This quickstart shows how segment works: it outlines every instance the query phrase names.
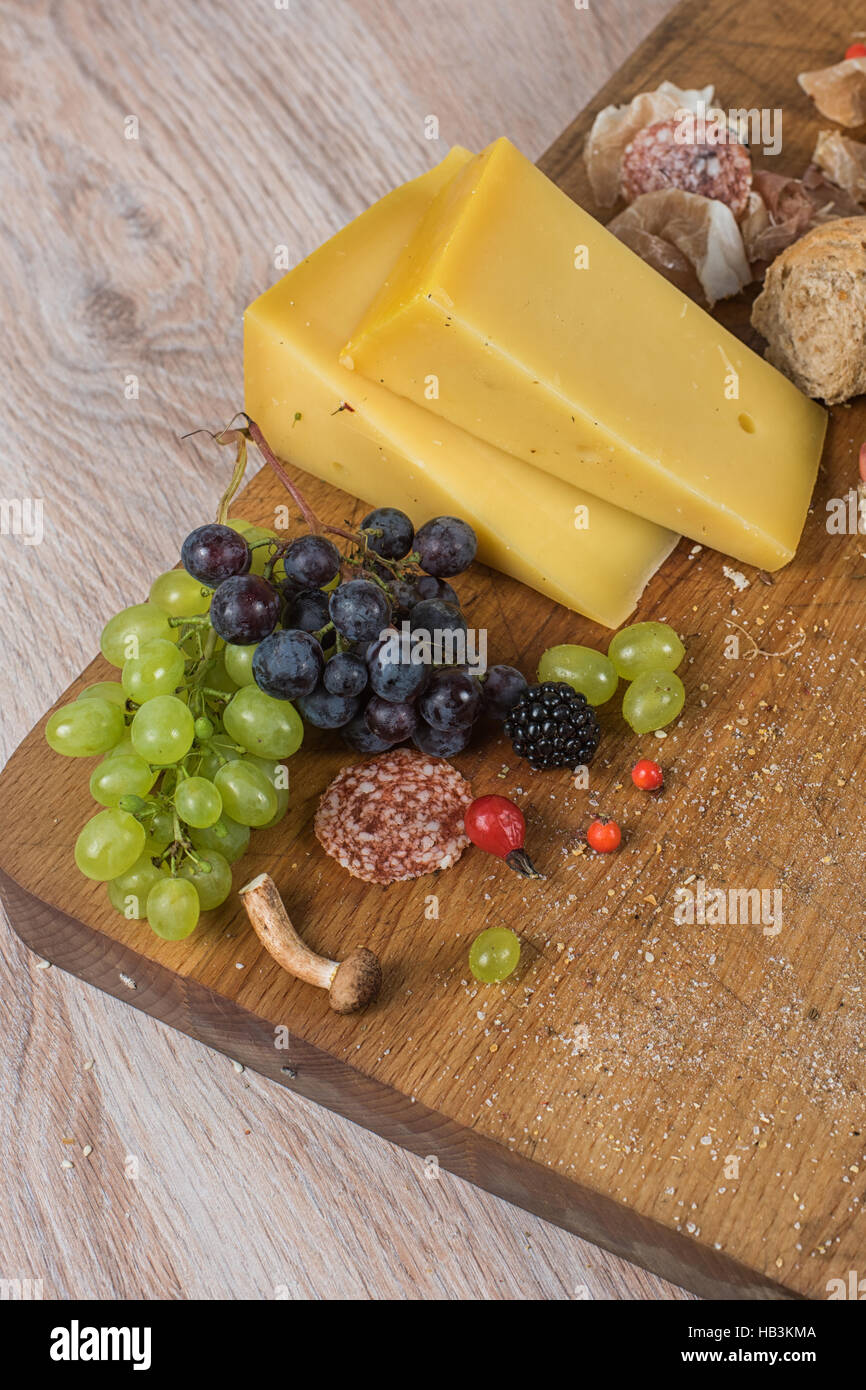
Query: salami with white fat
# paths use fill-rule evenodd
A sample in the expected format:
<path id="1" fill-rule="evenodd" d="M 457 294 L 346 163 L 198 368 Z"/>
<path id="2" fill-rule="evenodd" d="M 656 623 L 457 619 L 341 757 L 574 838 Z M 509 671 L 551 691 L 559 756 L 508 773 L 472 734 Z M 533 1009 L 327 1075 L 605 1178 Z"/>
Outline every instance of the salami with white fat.
<path id="1" fill-rule="evenodd" d="M 675 117 L 657 122 L 640 130 L 624 151 L 622 163 L 622 192 L 628 203 L 643 194 L 670 188 L 677 188 L 725 203 L 737 218 L 745 212 L 752 180 L 751 160 L 748 150 L 732 136 L 726 141 L 683 139 L 682 121 Z"/>
<path id="2" fill-rule="evenodd" d="M 443 759 L 401 747 L 342 770 L 323 793 L 314 822 L 315 833 L 324 850 L 353 876 L 370 883 L 387 885 L 453 866 L 469 843 L 463 824 L 464 813 L 473 798 L 470 784 L 453 766 Z"/>

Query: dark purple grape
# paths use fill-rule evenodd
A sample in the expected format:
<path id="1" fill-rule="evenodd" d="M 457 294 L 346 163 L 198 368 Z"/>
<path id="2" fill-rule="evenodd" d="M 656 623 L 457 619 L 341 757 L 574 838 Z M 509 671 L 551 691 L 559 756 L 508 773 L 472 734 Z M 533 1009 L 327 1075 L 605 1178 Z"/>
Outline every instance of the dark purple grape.
<path id="1" fill-rule="evenodd" d="M 431 674 L 427 685 L 419 700 L 419 711 L 424 720 L 436 729 L 453 729 L 470 725 L 480 712 L 482 696 L 480 682 L 465 670 L 458 667 L 439 668 Z"/>
<path id="2" fill-rule="evenodd" d="M 284 625 L 288 628 L 293 628 L 312 633 L 318 632 L 329 624 L 330 620 L 328 604 L 328 596 L 319 589 L 304 589 L 288 596 L 283 618 Z"/>
<path id="3" fill-rule="evenodd" d="M 477 538 L 473 529 L 465 521 L 454 517 L 444 516 L 435 518 L 422 526 L 415 537 L 414 548 L 418 555 L 420 567 L 429 574 L 441 578 L 447 578 L 461 573 L 467 569 L 474 559 L 477 551 Z"/>
<path id="4" fill-rule="evenodd" d="M 483 712 L 493 719 L 504 720 L 515 703 L 529 686 L 527 680 L 516 668 L 506 665 L 496 665 L 489 668 L 482 685 Z"/>
<path id="5" fill-rule="evenodd" d="M 387 638 L 373 644 L 367 654 L 367 665 L 371 687 L 376 695 L 393 702 L 402 702 L 413 697 L 424 687 L 429 671 L 429 666 L 422 662 L 394 660 L 390 649 L 393 639 Z"/>
<path id="6" fill-rule="evenodd" d="M 211 623 L 218 636 L 228 643 L 235 645 L 249 645 L 260 642 L 273 632 L 279 619 L 280 599 L 275 589 L 262 577 L 252 574 L 245 574 L 224 580 L 215 591 L 210 608 Z"/>
<path id="7" fill-rule="evenodd" d="M 260 643 L 253 657 L 252 672 L 257 686 L 267 694 L 278 699 L 292 700 L 312 692 L 320 680 L 324 665 L 324 658 L 321 646 L 310 633 L 295 629 L 275 632 Z"/>
<path id="8" fill-rule="evenodd" d="M 306 722 L 323 729 L 334 729 L 347 725 L 359 711 L 360 699 L 356 696 L 337 695 L 328 690 L 322 685 L 317 685 L 313 692 L 300 696 L 297 700 L 297 707 Z"/>
<path id="9" fill-rule="evenodd" d="M 181 560 L 186 571 L 203 585 L 214 588 L 229 578 L 246 574 L 250 568 L 251 552 L 248 543 L 242 535 L 230 527 L 216 523 L 211 523 L 199 527 L 192 531 L 183 542 Z"/>
<path id="10" fill-rule="evenodd" d="M 342 556 L 336 546 L 323 535 L 309 534 L 298 538 L 290 543 L 283 557 L 284 568 L 287 580 L 304 588 L 319 588 L 331 582 L 340 570 Z"/>
<path id="11" fill-rule="evenodd" d="M 368 726 L 374 734 L 393 743 L 403 741 L 412 735 L 418 723 L 418 717 L 414 706 L 408 702 L 392 702 L 374 694 L 367 703 L 365 715 Z"/>
<path id="12" fill-rule="evenodd" d="M 471 725 L 453 729 L 438 729 L 432 727 L 424 721 L 419 721 L 412 738 L 413 742 L 418 749 L 428 755 L 448 758 L 463 751 L 471 740 L 473 730 Z"/>
<path id="13" fill-rule="evenodd" d="M 359 529 L 365 533 L 371 530 L 377 534 L 367 534 L 367 549 L 377 555 L 392 560 L 402 559 L 411 551 L 414 535 L 414 528 L 410 518 L 403 511 L 390 507 L 383 507 L 370 512 L 362 521 Z"/>
<path id="14" fill-rule="evenodd" d="M 351 580 L 342 584 L 331 593 L 329 604 L 330 617 L 338 631 L 350 641 L 374 641 L 390 621 L 390 606 L 386 593 L 374 583 L 364 580 Z"/>
<path id="15" fill-rule="evenodd" d="M 360 695 L 368 685 L 368 672 L 366 663 L 362 657 L 354 653 L 341 652 L 335 654 L 326 664 L 323 676 L 323 683 L 326 689 L 335 695 L 352 696 Z"/>
<path id="16" fill-rule="evenodd" d="M 459 607 L 459 598 L 455 590 L 446 580 L 437 578 L 432 575 L 424 574 L 417 578 L 414 586 L 417 597 L 416 601 L 431 599 L 442 599 Z"/>
<path id="17" fill-rule="evenodd" d="M 435 632 L 461 631 L 466 633 L 467 623 L 459 608 L 455 604 L 439 599 L 421 600 L 410 611 L 409 619 L 413 632 L 417 630 L 427 632 L 432 637 Z"/>
<path id="18" fill-rule="evenodd" d="M 395 578 L 391 577 L 388 581 L 393 603 L 397 612 L 401 614 L 408 614 L 419 598 L 415 582 L 412 578 L 400 577 Z"/>
<path id="19" fill-rule="evenodd" d="M 360 711 L 341 730 L 344 741 L 352 748 L 361 753 L 368 754 L 383 752 L 392 747 L 392 743 L 374 734 L 367 724 L 364 712 Z"/>

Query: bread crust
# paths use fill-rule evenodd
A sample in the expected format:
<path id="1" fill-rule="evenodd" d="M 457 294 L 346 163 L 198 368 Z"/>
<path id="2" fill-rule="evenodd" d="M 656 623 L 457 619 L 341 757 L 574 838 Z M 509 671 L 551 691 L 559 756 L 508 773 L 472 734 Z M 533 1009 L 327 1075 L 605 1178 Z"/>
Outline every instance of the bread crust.
<path id="1" fill-rule="evenodd" d="M 808 395 L 834 405 L 866 392 L 866 216 L 835 220 L 816 227 L 781 253 L 769 266 L 763 290 L 753 305 L 751 323 L 769 343 L 764 356 Z"/>

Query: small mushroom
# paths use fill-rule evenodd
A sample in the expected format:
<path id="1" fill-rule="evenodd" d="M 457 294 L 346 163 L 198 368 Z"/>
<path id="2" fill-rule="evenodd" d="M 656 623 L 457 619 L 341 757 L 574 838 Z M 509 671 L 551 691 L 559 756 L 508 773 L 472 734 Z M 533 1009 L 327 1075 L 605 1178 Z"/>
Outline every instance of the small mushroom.
<path id="1" fill-rule="evenodd" d="M 275 883 L 268 873 L 262 873 L 239 890 L 249 920 L 261 942 L 283 969 L 303 981 L 328 990 L 331 1009 L 341 1014 L 348 1014 L 364 1008 L 378 996 L 382 980 L 381 965 L 377 956 L 366 947 L 356 948 L 340 963 L 315 954 L 302 940 L 292 924 Z"/>

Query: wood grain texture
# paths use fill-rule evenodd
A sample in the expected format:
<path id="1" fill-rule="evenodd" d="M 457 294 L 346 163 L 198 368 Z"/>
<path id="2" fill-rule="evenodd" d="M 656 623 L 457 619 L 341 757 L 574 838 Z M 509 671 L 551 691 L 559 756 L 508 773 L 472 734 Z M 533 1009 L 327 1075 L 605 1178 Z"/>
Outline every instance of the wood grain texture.
<path id="1" fill-rule="evenodd" d="M 4 374 L 3 496 L 45 498 L 45 539 L 40 547 L 2 536 L 4 671 L 1 746 L 6 755 L 91 656 L 104 618 L 139 593 L 141 579 L 174 562 L 179 537 L 212 507 L 218 485 L 211 456 L 177 442 L 180 432 L 231 413 L 241 390 L 240 310 L 273 277 L 276 245 L 298 258 L 395 183 L 434 163 L 453 140 L 477 146 L 505 130 L 529 155 L 538 155 L 669 7 L 668 0 L 614 0 L 582 13 L 567 0 L 454 0 L 434 4 L 290 0 L 286 12 L 266 3 L 140 1 L 124 7 L 79 0 L 4 0 L 0 7 L 2 309 Z M 684 1297 L 683 1292 L 449 1175 L 427 1181 L 417 1159 L 228 1061 L 133 1009 L 35 961 L 6 928 L 0 970 L 0 1009 L 6 1057 L 0 1094 L 6 1165 L 0 1240 L 0 1277 L 43 1277 L 46 1297 L 265 1297 L 474 1297 Z M 441 141 L 424 139 L 424 117 L 439 115 Z M 123 138 L 128 115 L 139 119 L 138 141 Z M 137 400 L 123 391 L 130 374 L 138 378 Z"/>

